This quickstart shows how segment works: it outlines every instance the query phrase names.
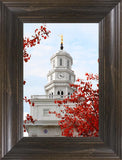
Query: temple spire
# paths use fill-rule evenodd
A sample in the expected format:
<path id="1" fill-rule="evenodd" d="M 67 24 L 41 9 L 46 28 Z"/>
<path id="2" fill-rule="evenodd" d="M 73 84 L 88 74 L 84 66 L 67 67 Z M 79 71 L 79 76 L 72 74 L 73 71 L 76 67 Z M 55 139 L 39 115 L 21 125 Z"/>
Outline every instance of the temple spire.
<path id="1" fill-rule="evenodd" d="M 60 35 L 61 39 L 61 45 L 60 49 L 63 50 L 63 35 Z"/>

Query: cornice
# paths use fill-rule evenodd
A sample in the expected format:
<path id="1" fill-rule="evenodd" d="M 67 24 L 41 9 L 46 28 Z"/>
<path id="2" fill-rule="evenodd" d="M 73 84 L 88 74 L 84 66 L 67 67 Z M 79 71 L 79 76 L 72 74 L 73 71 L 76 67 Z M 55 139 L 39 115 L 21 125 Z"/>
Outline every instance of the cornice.
<path id="1" fill-rule="evenodd" d="M 63 82 L 63 79 L 60 83 L 59 80 L 54 80 L 52 81 L 45 86 L 45 90 L 49 90 L 49 89 L 54 87 L 55 85 L 56 87 L 58 86 L 62 87 L 60 86 L 65 86 L 69 87 L 69 84 L 72 82 L 68 80 L 64 80 Z"/>
<path id="2" fill-rule="evenodd" d="M 75 75 L 73 70 L 66 68 L 60 68 L 56 67 L 58 68 L 53 69 L 48 72 L 47 77 L 53 73 L 58 72 L 66 72 L 70 74 Z"/>
<path id="3" fill-rule="evenodd" d="M 73 60 L 70 54 L 63 50 L 64 51 L 60 50 L 58 52 L 53 55 L 52 56 L 50 59 L 51 62 L 56 56 L 63 56 L 71 59 L 71 66 L 73 64 Z"/>

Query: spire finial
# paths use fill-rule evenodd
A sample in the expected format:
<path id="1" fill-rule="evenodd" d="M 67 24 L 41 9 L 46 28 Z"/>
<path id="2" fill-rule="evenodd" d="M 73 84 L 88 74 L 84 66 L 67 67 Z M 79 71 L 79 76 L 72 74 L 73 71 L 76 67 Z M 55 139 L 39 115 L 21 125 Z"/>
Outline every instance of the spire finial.
<path id="1" fill-rule="evenodd" d="M 60 35 L 61 39 L 61 45 L 60 49 L 63 50 L 63 35 Z"/>

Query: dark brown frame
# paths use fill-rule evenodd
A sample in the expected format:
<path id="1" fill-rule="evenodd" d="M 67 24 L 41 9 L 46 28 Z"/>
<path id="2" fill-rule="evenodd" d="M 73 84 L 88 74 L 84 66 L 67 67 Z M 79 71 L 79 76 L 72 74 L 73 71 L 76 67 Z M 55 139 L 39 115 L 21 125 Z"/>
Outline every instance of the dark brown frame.
<path id="1" fill-rule="evenodd" d="M 62 160 L 66 159 L 71 160 L 83 159 L 87 160 L 92 159 L 96 160 L 117 159 L 122 159 L 122 116 L 122 0 L 67 0 L 63 1 L 55 0 L 0 0 L 0 74 L 0 146 L 0 158 L 6 159 L 23 160 L 29 159 Z M 99 46 L 100 72 L 100 136 L 97 138 L 27 138 L 22 138 L 23 109 L 22 108 L 23 104 L 22 100 L 23 92 L 23 56 L 22 58 L 23 40 L 23 22 L 62 22 L 67 23 L 84 22 L 99 23 L 99 40 L 100 48 Z"/>

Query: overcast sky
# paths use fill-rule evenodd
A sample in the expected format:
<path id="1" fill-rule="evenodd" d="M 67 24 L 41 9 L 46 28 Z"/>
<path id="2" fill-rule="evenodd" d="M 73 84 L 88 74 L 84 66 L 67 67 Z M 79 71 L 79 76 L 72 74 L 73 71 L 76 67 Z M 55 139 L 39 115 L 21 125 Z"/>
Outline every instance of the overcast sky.
<path id="1" fill-rule="evenodd" d="M 98 57 L 98 24 L 94 24 L 72 23 L 48 23 L 47 25 L 46 23 L 47 29 L 48 29 L 52 32 L 51 33 L 48 39 L 44 40 L 41 41 L 41 44 L 37 45 L 36 46 L 29 49 L 28 48 L 28 53 L 32 54 L 31 55 L 31 59 L 28 63 L 24 63 L 24 80 L 28 82 L 26 84 L 24 87 L 24 96 L 27 96 L 29 99 L 31 95 L 45 95 L 44 88 L 48 81 L 47 80 L 47 74 L 48 72 L 51 68 L 50 61 L 50 57 L 60 49 L 60 41 L 61 43 L 60 35 L 63 34 L 64 44 L 64 50 L 68 52 L 72 56 L 73 60 L 73 63 L 72 70 L 74 70 L 77 78 L 83 78 L 86 72 L 91 73 L 98 73 L 98 65 L 97 61 Z M 43 24 L 39 23 L 38 24 L 32 23 L 24 23 L 24 35 L 22 36 L 30 37 L 32 36 L 36 28 L 41 28 L 39 27 Z M 28 104 L 24 104 L 24 114 L 29 113 L 29 106 Z"/>

